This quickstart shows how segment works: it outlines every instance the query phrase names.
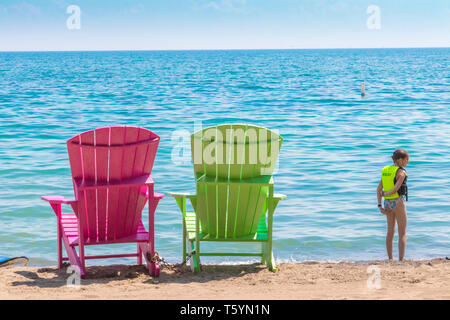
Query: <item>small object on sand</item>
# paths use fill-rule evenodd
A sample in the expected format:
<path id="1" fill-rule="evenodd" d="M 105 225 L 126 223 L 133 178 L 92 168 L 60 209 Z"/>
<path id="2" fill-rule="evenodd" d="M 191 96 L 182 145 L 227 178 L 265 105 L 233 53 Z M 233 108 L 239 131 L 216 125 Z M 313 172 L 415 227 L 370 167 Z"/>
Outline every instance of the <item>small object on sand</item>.
<path id="1" fill-rule="evenodd" d="M 0 255 L 0 267 L 2 267 L 19 264 L 27 265 L 29 260 L 28 258 L 23 256 L 21 257 L 16 257 L 12 258 L 6 257 L 1 257 Z"/>
<path id="2" fill-rule="evenodd" d="M 133 279 L 139 277 L 139 273 L 135 272 L 127 272 L 129 273 L 125 274 L 125 278 L 129 279 Z"/>
<path id="3" fill-rule="evenodd" d="M 364 97 L 365 95 L 365 82 L 362 82 L 361 85 L 361 96 Z"/>
<path id="4" fill-rule="evenodd" d="M 448 257 L 446 257 L 446 260 L 450 260 L 450 258 Z"/>

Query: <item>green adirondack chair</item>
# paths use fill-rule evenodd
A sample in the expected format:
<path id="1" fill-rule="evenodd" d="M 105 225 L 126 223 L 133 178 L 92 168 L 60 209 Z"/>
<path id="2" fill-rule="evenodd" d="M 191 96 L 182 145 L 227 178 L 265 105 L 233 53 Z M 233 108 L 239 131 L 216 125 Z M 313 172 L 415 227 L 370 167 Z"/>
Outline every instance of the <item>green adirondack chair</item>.
<path id="1" fill-rule="evenodd" d="M 276 271 L 276 267 L 272 249 L 272 233 L 273 215 L 278 202 L 287 196 L 279 194 L 274 194 L 274 184 L 272 176 L 283 139 L 277 134 L 265 128 L 250 125 L 236 124 L 228 124 L 208 128 L 198 131 L 191 135 L 191 147 L 196 186 L 196 194 L 180 193 L 169 193 L 176 201 L 182 213 L 183 240 L 182 251 L 182 259 L 184 264 L 189 256 L 192 271 L 200 272 L 200 256 L 261 256 L 261 263 L 265 263 L 271 271 Z M 206 252 L 200 252 L 200 245 L 201 241 L 243 242 L 261 242 L 261 251 L 256 253 Z M 191 202 L 194 212 L 187 212 L 186 205 L 187 198 Z"/>

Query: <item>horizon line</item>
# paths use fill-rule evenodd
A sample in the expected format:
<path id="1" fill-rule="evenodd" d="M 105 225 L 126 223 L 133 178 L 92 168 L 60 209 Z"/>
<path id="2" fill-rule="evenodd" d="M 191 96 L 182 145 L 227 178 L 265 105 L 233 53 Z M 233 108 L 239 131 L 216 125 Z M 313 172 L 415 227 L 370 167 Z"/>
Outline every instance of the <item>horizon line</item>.
<path id="1" fill-rule="evenodd" d="M 199 49 L 91 49 L 69 50 L 0 50 L 0 53 L 21 53 L 42 52 L 40 53 L 49 52 L 119 52 L 117 51 L 127 52 L 134 51 L 132 52 L 167 51 L 245 51 L 243 50 L 250 51 L 275 50 L 351 50 L 374 49 L 441 49 L 450 48 L 450 46 L 416 46 L 412 47 L 336 47 L 320 48 L 316 47 L 304 48 L 225 48 L 205 49 L 207 48 Z"/>

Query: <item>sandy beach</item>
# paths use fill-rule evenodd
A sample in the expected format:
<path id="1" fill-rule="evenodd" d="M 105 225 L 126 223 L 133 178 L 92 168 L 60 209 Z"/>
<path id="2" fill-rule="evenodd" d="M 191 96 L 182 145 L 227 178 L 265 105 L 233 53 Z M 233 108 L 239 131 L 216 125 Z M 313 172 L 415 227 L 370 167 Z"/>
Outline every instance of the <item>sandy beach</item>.
<path id="1" fill-rule="evenodd" d="M 0 269 L 0 299 L 159 299 L 251 299 L 419 299 L 450 299 L 450 260 L 443 258 L 430 260 L 397 262 L 375 261 L 364 263 L 343 262 L 333 263 L 307 262 L 291 264 L 280 264 L 278 273 L 271 273 L 263 266 L 258 264 L 248 265 L 222 265 L 218 266 L 204 265 L 200 274 L 192 274 L 186 266 L 164 267 L 160 277 L 156 279 L 149 276 L 144 266 L 123 265 L 91 267 L 87 267 L 87 278 L 82 280 L 79 289 L 67 287 L 68 274 L 66 269 L 59 270 L 55 267 L 23 267 L 19 266 Z M 374 278 L 377 271 L 380 275 L 379 289 L 376 288 L 376 282 L 371 282 L 371 289 L 367 284 L 369 277 Z"/>

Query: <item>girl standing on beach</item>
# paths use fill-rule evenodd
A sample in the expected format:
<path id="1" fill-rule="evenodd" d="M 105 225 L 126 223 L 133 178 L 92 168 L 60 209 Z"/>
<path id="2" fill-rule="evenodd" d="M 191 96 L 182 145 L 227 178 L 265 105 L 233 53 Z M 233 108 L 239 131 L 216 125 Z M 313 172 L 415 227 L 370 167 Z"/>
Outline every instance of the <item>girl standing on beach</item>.
<path id="1" fill-rule="evenodd" d="M 387 166 L 382 169 L 382 176 L 377 189 L 377 193 L 378 207 L 381 213 L 385 214 L 387 218 L 387 224 L 386 247 L 390 262 L 393 260 L 393 239 L 395 231 L 395 222 L 397 221 L 398 232 L 399 238 L 398 242 L 399 254 L 399 260 L 403 262 L 406 244 L 406 228 L 407 220 L 405 200 L 408 201 L 407 176 L 405 168 L 409 161 L 409 153 L 403 149 L 398 149 L 391 155 L 394 162 L 394 166 Z M 384 209 L 381 203 L 382 197 L 384 197 Z"/>

